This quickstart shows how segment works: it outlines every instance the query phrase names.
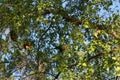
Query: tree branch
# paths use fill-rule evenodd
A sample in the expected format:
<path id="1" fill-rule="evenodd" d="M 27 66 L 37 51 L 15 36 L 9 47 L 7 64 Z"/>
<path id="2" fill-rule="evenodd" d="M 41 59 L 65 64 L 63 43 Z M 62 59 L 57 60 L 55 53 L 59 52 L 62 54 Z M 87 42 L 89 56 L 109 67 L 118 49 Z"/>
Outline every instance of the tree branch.
<path id="1" fill-rule="evenodd" d="M 99 53 L 95 55 L 90 57 L 88 60 L 89 61 L 96 58 L 100 57 L 104 55 L 104 53 Z M 112 50 L 107 53 L 110 54 L 111 54 L 116 51 L 116 48 L 112 49 Z"/>
<path id="2" fill-rule="evenodd" d="M 0 64 L 9 63 L 11 62 L 8 61 L 0 61 Z"/>
<path id="3" fill-rule="evenodd" d="M 67 69 L 68 68 L 72 68 L 74 66 L 78 65 L 79 62 L 78 62 L 68 65 Z"/>
<path id="4" fill-rule="evenodd" d="M 52 26 L 52 21 L 49 26 L 45 32 L 41 35 L 39 39 L 38 44 L 38 46 L 40 41 L 43 37 L 49 30 Z M 53 17 L 52 18 L 53 20 Z M 39 49 L 39 48 L 38 47 L 38 49 Z"/>
<path id="5" fill-rule="evenodd" d="M 103 54 L 104 53 L 101 53 L 97 54 L 89 58 L 88 61 L 91 61 L 89 60 L 94 59 L 102 56 Z"/>
<path id="6" fill-rule="evenodd" d="M 58 78 L 61 73 L 62 72 L 57 72 L 59 73 L 55 76 L 54 80 L 58 79 Z"/>
<path id="7" fill-rule="evenodd" d="M 110 35 L 114 36 L 115 39 L 120 40 L 120 38 L 117 34 L 117 32 L 113 31 L 112 33 L 111 31 L 107 33 L 112 34 Z"/>
<path id="8" fill-rule="evenodd" d="M 76 25 L 81 25 L 82 23 L 83 22 L 79 20 L 79 19 L 72 16 L 68 16 L 68 12 L 62 9 L 58 9 L 60 10 L 44 10 L 44 13 L 43 11 L 42 15 L 46 15 L 51 13 L 55 15 L 57 15 L 55 14 L 59 15 L 63 17 L 64 20 L 65 18 L 65 21 L 74 23 Z"/>

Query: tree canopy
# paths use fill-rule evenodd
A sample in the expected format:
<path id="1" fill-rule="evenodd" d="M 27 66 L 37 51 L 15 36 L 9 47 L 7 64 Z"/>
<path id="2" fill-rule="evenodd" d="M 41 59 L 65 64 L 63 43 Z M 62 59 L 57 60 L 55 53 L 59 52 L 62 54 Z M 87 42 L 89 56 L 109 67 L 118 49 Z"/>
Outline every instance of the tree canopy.
<path id="1" fill-rule="evenodd" d="M 118 0 L 0 0 L 0 80 L 8 80 L 6 79 L 15 80 L 58 80 L 102 80 L 115 79 L 117 80 L 120 75 L 120 11 L 119 7 L 120 1 Z"/>

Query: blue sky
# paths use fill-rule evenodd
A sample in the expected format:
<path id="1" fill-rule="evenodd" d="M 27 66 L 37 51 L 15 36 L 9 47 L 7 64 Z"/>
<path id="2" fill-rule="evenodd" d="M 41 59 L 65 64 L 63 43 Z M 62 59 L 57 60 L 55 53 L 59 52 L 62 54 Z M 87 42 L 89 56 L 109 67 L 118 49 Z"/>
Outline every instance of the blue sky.
<path id="1" fill-rule="evenodd" d="M 118 11 L 119 16 L 120 14 L 120 0 L 114 0 L 113 5 L 110 7 L 113 12 L 113 13 Z M 112 12 L 107 12 L 101 9 L 101 12 L 98 14 L 103 15 L 105 14 L 104 18 L 111 16 Z M 8 27 L 7 29 L 6 29 L 4 34 L 2 34 L 2 39 L 6 40 L 6 36 L 10 31 Z M 64 3 L 63 6 L 65 6 Z M 66 4 L 66 3 L 65 2 L 65 4 Z M 17 80 L 17 79 L 16 78 L 16 80 Z"/>

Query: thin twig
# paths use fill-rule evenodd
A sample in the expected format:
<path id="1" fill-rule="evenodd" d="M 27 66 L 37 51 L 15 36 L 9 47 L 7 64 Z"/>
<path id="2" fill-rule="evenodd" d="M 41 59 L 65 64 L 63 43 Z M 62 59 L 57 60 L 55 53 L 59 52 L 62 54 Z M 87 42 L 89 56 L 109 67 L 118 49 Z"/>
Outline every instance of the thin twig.
<path id="1" fill-rule="evenodd" d="M 57 72 L 59 73 L 55 76 L 54 80 L 58 79 L 58 78 L 61 73 L 62 72 Z"/>
<path id="2" fill-rule="evenodd" d="M 52 26 L 52 22 L 51 22 L 48 28 L 40 37 L 38 43 L 40 43 L 40 41 L 43 37 L 48 31 Z M 52 18 L 53 20 L 53 17 Z"/>

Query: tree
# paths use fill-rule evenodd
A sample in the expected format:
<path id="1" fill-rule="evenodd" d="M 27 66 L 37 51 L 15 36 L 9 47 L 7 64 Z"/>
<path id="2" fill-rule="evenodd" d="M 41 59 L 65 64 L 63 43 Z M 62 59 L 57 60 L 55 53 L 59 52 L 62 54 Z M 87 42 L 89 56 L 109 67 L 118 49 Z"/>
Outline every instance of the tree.
<path id="1" fill-rule="evenodd" d="M 14 79 L 27 80 L 54 80 L 59 79 L 66 80 L 98 80 L 117 79 L 120 75 L 120 57 L 119 59 L 120 53 L 120 13 L 119 15 L 120 10 L 113 10 L 112 8 L 115 1 L 111 0 L 1 0 L 0 5 L 0 63 L 0 79 L 3 80 L 9 79 L 14 80 Z M 110 15 L 103 14 L 101 13 L 107 13 Z M 119 3 L 120 3 L 118 0 L 115 0 Z"/>

